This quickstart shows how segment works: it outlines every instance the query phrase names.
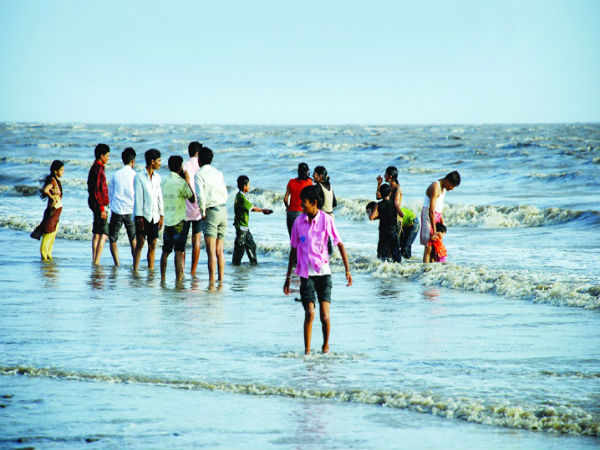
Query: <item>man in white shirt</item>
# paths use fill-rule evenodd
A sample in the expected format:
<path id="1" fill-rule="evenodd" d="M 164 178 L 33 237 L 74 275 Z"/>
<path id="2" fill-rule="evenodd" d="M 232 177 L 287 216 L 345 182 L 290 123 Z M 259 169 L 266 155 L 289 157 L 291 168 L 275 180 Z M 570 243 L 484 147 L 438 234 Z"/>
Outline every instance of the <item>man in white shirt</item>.
<path id="1" fill-rule="evenodd" d="M 120 266 L 118 248 L 117 243 L 120 230 L 124 224 L 131 247 L 132 258 L 136 246 L 135 229 L 135 225 L 132 217 L 134 204 L 134 178 L 136 174 L 134 170 L 136 154 L 135 150 L 128 146 L 122 153 L 123 167 L 114 173 L 110 179 L 108 187 L 111 215 L 109 226 L 109 231 L 110 249 L 114 262 L 115 266 Z"/>
<path id="2" fill-rule="evenodd" d="M 194 275 L 196 270 L 201 248 L 202 230 L 202 215 L 200 209 L 195 201 L 186 200 L 186 214 L 185 218 L 188 223 L 192 233 L 192 257 L 190 274 Z M 198 153 L 203 144 L 193 141 L 188 145 L 188 153 L 190 157 L 183 165 L 184 171 L 188 174 L 191 181 L 191 186 L 195 195 L 195 176 L 200 168 L 198 162 Z"/>
<path id="3" fill-rule="evenodd" d="M 195 190 L 198 206 L 203 218 L 203 229 L 208 260 L 209 283 L 213 284 L 215 280 L 215 273 L 218 265 L 218 280 L 223 281 L 225 265 L 224 242 L 227 220 L 226 204 L 228 197 L 227 189 L 222 172 L 211 166 L 213 155 L 211 148 L 203 147 L 198 152 L 198 161 L 200 168 L 195 177 Z"/>
<path id="4" fill-rule="evenodd" d="M 136 174 L 134 181 L 134 190 L 135 196 L 134 207 L 134 211 L 136 230 L 136 246 L 134 256 L 134 271 L 138 270 L 142 249 L 146 240 L 148 241 L 148 251 L 147 255 L 148 267 L 151 271 L 154 266 L 156 244 L 158 239 L 158 231 L 162 228 L 164 212 L 161 184 L 161 178 L 158 172 L 161 166 L 161 155 L 159 151 L 155 149 L 151 149 L 145 152 L 146 169 Z"/>

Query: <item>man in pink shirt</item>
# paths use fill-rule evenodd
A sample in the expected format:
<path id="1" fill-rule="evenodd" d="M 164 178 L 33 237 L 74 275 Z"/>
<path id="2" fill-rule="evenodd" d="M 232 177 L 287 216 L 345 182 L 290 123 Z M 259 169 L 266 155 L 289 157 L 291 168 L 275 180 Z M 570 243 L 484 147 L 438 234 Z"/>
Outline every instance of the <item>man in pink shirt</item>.
<path id="1" fill-rule="evenodd" d="M 323 193 L 319 186 L 311 185 L 302 189 L 300 195 L 303 212 L 294 222 L 290 238 L 291 249 L 286 277 L 283 290 L 287 296 L 290 291 L 290 282 L 292 270 L 296 261 L 296 274 L 301 278 L 300 295 L 305 312 L 304 329 L 305 354 L 310 354 L 310 348 L 312 332 L 312 325 L 315 314 L 315 299 L 318 298 L 319 302 L 323 336 L 322 353 L 328 353 L 329 349 L 331 286 L 331 269 L 329 265 L 328 241 L 331 237 L 332 244 L 338 247 L 346 272 L 347 286 L 351 286 L 352 282 L 347 255 L 344 247 L 340 239 L 332 217 L 320 210 L 324 202 Z"/>
<path id="2" fill-rule="evenodd" d="M 201 249 L 202 231 L 202 214 L 197 203 L 186 200 L 186 213 L 185 220 L 189 222 L 192 235 L 192 257 L 190 274 L 194 275 L 196 271 L 197 266 Z M 195 140 L 188 145 L 188 153 L 190 157 L 183 165 L 183 169 L 189 174 L 190 180 L 192 180 L 191 186 L 195 195 L 195 185 L 194 181 L 196 173 L 199 171 L 198 154 L 203 145 Z"/>

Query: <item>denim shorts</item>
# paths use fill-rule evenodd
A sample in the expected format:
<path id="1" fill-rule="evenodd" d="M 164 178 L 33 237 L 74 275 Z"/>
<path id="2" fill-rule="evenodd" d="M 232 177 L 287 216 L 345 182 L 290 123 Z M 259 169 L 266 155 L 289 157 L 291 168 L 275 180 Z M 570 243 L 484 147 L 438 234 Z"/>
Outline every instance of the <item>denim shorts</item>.
<path id="1" fill-rule="evenodd" d="M 327 302 L 331 303 L 331 287 L 332 289 L 331 275 L 320 275 L 318 276 L 310 276 L 306 278 L 301 277 L 300 293 L 302 302 L 305 307 L 309 302 L 316 303 L 317 297 L 320 302 Z"/>
<path id="2" fill-rule="evenodd" d="M 109 225 L 109 238 L 111 243 L 117 242 L 118 240 L 120 230 L 123 225 L 127 233 L 128 238 L 131 243 L 135 237 L 135 224 L 133 220 L 132 214 L 124 214 L 122 215 L 111 211 L 111 215 Z"/>
<path id="3" fill-rule="evenodd" d="M 174 248 L 176 252 L 185 252 L 185 250 L 189 228 L 189 222 L 182 221 L 173 226 L 165 226 L 163 234 L 163 244 L 162 251 L 169 254 Z"/>
<path id="4" fill-rule="evenodd" d="M 223 204 L 222 206 L 215 206 L 206 209 L 206 216 L 203 222 L 203 230 L 205 237 L 210 237 L 224 240 L 227 223 L 227 213 L 226 208 Z"/>

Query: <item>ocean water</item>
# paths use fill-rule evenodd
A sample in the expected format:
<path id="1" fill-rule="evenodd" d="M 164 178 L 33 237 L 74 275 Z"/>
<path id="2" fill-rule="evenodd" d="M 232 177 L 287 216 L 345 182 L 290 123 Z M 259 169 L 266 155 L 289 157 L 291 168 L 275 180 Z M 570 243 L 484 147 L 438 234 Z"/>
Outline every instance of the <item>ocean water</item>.
<path id="1" fill-rule="evenodd" d="M 1 123 L 0 128 L 0 424 L 0 448 L 399 448 L 600 448 L 600 198 L 595 187 L 600 176 L 600 124 L 452 126 L 230 126 L 61 124 Z M 143 266 L 134 276 L 125 236 L 119 240 L 122 266 L 115 268 L 106 246 L 99 268 L 91 265 L 91 213 L 87 208 L 86 178 L 98 141 L 112 146 L 108 174 L 120 167 L 120 153 L 125 146 L 135 147 L 141 171 L 145 149 L 159 148 L 165 161 L 172 154 L 187 155 L 187 143 L 199 139 L 215 151 L 214 165 L 224 172 L 230 191 L 229 216 L 237 175 L 249 175 L 254 203 L 274 210 L 274 215 L 251 214 L 250 227 L 258 244 L 259 266 L 226 267 L 226 279 L 220 289 L 209 290 L 203 252 L 197 274 L 176 287 L 173 264 L 169 265 L 166 282 Z M 341 260 L 334 256 L 331 355 L 320 355 L 321 335 L 318 319 L 313 328 L 313 355 L 303 356 L 301 305 L 282 293 L 288 248 L 283 199 L 286 184 L 301 161 L 327 167 L 337 197 L 336 222 L 350 258 L 354 284 L 346 288 Z M 422 247 L 415 241 L 412 258 L 397 265 L 376 260 L 377 222 L 368 222 L 363 207 L 374 198 L 377 177 L 390 165 L 398 166 L 405 205 L 419 213 L 427 185 L 452 170 L 460 171 L 463 183 L 446 197 L 448 264 L 421 265 Z M 65 161 L 63 210 L 52 262 L 39 262 L 39 242 L 28 237 L 46 208 L 36 191 L 53 158 Z M 235 230 L 228 228 L 226 256 L 230 259 Z"/>

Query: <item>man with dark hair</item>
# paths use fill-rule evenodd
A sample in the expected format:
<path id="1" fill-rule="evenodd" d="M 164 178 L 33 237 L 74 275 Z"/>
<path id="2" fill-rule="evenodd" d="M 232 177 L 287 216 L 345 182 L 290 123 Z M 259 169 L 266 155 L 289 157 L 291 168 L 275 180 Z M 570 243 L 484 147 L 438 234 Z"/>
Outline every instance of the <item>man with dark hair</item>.
<path id="1" fill-rule="evenodd" d="M 121 227 L 125 226 L 131 249 L 132 258 L 136 249 L 135 226 L 133 218 L 134 196 L 134 179 L 136 174 L 134 170 L 136 154 L 135 150 L 127 146 L 121 155 L 124 166 L 113 174 L 108 187 L 109 193 L 111 216 L 109 226 L 109 232 L 110 250 L 116 267 L 120 265 L 117 241 Z"/>
<path id="2" fill-rule="evenodd" d="M 203 218 L 203 229 L 208 260 L 209 283 L 213 284 L 215 280 L 215 274 L 218 266 L 218 280 L 223 281 L 225 265 L 224 240 L 227 221 L 227 213 L 225 205 L 228 198 L 227 188 L 222 173 L 211 165 L 213 158 L 213 153 L 210 148 L 202 147 L 198 154 L 198 161 L 200 168 L 195 177 L 195 183 L 197 202 Z"/>
<path id="3" fill-rule="evenodd" d="M 90 169 L 87 180 L 88 194 L 88 206 L 93 211 L 92 242 L 92 260 L 94 265 L 98 264 L 102 253 L 104 244 L 109 234 L 108 225 L 108 216 L 107 207 L 109 204 L 109 198 L 108 189 L 105 172 L 105 167 L 109 160 L 110 149 L 108 145 L 100 143 L 96 146 L 94 151 L 95 161 Z"/>
<path id="4" fill-rule="evenodd" d="M 420 241 L 424 247 L 423 263 L 431 263 L 431 251 L 432 247 L 430 244 L 431 237 L 437 232 L 436 223 L 444 224 L 442 213 L 443 211 L 446 192 L 451 191 L 460 184 L 461 180 L 460 175 L 456 170 L 447 174 L 445 177 L 434 182 L 427 188 L 421 215 L 421 228 Z"/>
<path id="5" fill-rule="evenodd" d="M 192 232 L 192 257 L 190 274 L 195 275 L 201 249 L 202 229 L 202 214 L 195 199 L 193 200 L 186 200 L 186 219 Z M 191 186 L 195 195 L 195 176 L 199 169 L 198 156 L 199 151 L 203 145 L 195 140 L 188 145 L 189 160 L 183 164 L 183 169 L 188 174 L 191 181 Z"/>
<path id="6" fill-rule="evenodd" d="M 155 251 L 159 231 L 162 227 L 163 223 L 163 199 L 161 185 L 161 178 L 158 172 L 161 166 L 161 155 L 159 151 L 155 149 L 151 149 L 145 152 L 146 169 L 136 174 L 134 181 L 134 192 L 135 196 L 134 207 L 134 211 L 136 230 L 136 246 L 134 256 L 134 271 L 138 270 L 141 254 L 145 241 L 148 240 L 148 251 L 147 256 L 148 266 L 151 271 L 154 267 Z"/>
<path id="7" fill-rule="evenodd" d="M 161 280 L 165 280 L 168 257 L 172 250 L 175 249 L 175 258 L 176 278 L 177 282 L 183 280 L 185 259 L 185 249 L 189 228 L 189 222 L 185 221 L 186 207 L 186 200 L 195 201 L 195 196 L 191 186 L 189 175 L 182 167 L 183 159 L 180 155 L 170 156 L 168 162 L 168 166 L 170 171 L 169 175 L 162 183 L 162 188 L 164 204 L 164 220 L 165 228 L 163 236 L 163 248 L 161 258 Z"/>

